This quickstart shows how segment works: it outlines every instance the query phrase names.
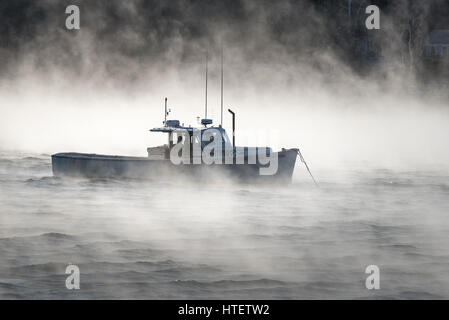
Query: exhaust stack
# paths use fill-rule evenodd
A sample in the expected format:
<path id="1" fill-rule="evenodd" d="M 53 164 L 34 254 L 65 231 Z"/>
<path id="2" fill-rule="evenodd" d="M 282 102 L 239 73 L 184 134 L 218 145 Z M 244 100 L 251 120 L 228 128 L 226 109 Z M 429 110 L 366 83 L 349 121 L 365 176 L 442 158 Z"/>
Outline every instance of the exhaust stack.
<path id="1" fill-rule="evenodd" d="M 230 109 L 227 110 L 232 114 L 232 133 L 233 147 L 235 147 L 235 113 Z"/>

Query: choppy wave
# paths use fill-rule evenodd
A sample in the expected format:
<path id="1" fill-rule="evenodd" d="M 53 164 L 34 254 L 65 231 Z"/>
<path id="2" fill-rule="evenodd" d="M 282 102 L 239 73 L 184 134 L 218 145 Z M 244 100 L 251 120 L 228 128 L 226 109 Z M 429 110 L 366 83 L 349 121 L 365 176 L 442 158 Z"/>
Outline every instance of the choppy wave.
<path id="1" fill-rule="evenodd" d="M 257 187 L 245 185 L 207 186 L 178 181 L 164 184 L 118 180 L 59 179 L 51 176 L 51 156 L 1 152 L 0 157 L 0 298 L 9 299 L 220 299 L 342 299 L 449 299 L 449 219 L 449 194 L 448 173 L 439 171 L 401 172 L 385 169 L 348 171 L 340 177 L 321 175 L 320 189 L 298 178 L 288 187 Z M 374 264 L 381 269 L 381 289 L 372 291 L 365 288 L 365 267 Z M 65 288 L 66 266 L 76 264 L 81 270 L 81 289 L 73 291 Z"/>

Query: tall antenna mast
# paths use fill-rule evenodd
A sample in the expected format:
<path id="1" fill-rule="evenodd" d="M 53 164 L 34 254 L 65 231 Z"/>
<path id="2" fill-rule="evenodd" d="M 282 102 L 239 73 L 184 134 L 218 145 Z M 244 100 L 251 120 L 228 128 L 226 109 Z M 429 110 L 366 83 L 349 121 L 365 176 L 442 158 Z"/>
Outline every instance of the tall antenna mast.
<path id="1" fill-rule="evenodd" d="M 164 118 L 165 116 L 164 125 L 166 125 L 167 119 L 167 96 L 165 99 L 165 113 L 164 113 L 165 115 Z"/>
<path id="2" fill-rule="evenodd" d="M 222 127 L 223 125 L 223 85 L 224 79 L 223 62 L 223 44 L 221 47 L 221 119 L 220 123 Z"/>
<path id="3" fill-rule="evenodd" d="M 206 51 L 206 74 L 205 91 L 205 119 L 207 119 L 207 109 L 208 99 L 207 95 L 208 83 L 208 51 Z"/>

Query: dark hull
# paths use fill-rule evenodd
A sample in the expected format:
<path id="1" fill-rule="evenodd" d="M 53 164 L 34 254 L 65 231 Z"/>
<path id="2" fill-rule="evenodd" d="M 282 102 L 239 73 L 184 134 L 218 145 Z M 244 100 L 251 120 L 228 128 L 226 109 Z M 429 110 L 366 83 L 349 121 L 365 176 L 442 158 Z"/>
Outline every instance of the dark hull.
<path id="1" fill-rule="evenodd" d="M 216 164 L 208 165 L 203 164 L 197 165 L 175 165 L 169 160 L 156 160 L 140 157 L 134 157 L 112 156 L 91 154 L 69 153 L 59 153 L 52 156 L 52 167 L 54 176 L 60 177 L 64 176 L 75 177 L 97 178 L 140 179 L 160 181 L 165 181 L 169 180 L 174 181 L 183 177 L 193 178 L 197 181 L 200 180 L 209 181 L 212 179 L 232 179 L 245 182 L 260 181 L 290 183 L 293 174 L 297 153 L 296 149 L 290 149 L 278 153 L 278 170 L 275 175 L 263 176 L 259 174 L 259 164 L 240 164 L 220 165 Z"/>

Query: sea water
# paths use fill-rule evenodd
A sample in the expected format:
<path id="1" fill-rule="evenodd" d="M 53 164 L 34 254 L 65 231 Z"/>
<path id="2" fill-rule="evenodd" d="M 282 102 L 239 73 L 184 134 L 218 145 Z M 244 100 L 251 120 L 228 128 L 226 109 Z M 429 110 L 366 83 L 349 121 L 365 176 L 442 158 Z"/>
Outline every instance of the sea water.
<path id="1" fill-rule="evenodd" d="M 433 168 L 423 171 L 406 171 L 377 168 L 356 167 L 314 171 L 320 185 L 319 189 L 297 168 L 292 184 L 287 186 L 257 186 L 227 183 L 200 184 L 175 178 L 170 184 L 153 181 L 62 179 L 52 177 L 50 155 L 0 151 L 0 299 L 222 299 L 412 299 L 449 298 L 449 172 Z M 80 272 L 80 290 L 69 290 L 66 285 L 66 267 L 76 265 Z M 369 290 L 366 286 L 366 268 L 371 265 L 379 266 L 379 290 Z"/>

